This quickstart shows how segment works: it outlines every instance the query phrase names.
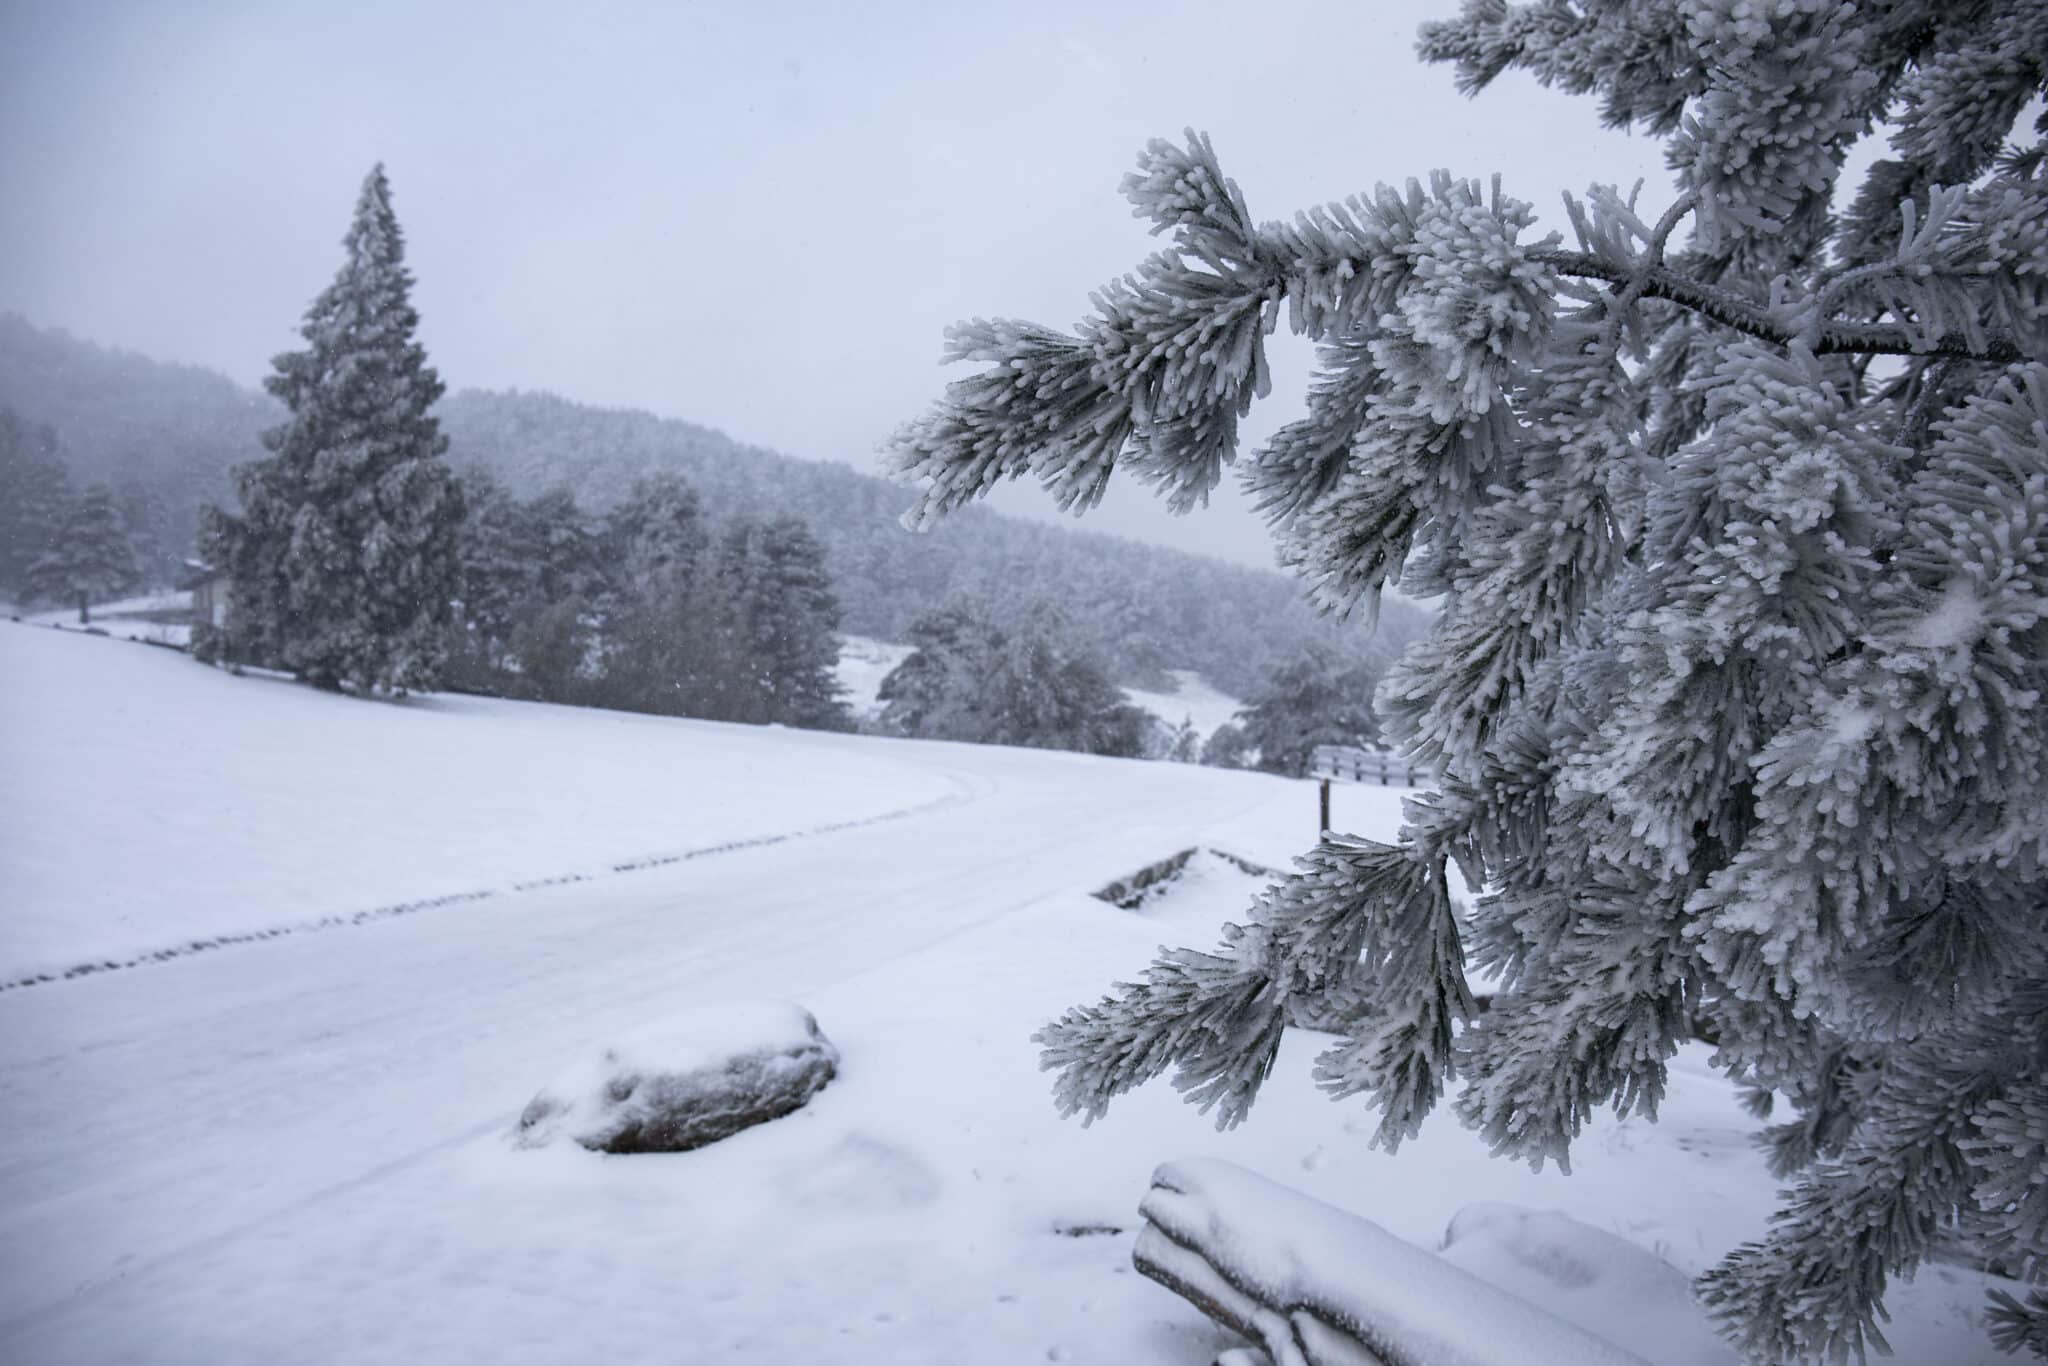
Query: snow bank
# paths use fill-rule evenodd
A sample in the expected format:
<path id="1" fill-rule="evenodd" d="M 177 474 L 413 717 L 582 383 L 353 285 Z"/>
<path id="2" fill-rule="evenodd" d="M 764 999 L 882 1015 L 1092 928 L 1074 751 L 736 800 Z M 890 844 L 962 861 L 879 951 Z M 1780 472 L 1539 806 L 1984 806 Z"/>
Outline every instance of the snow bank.
<path id="1" fill-rule="evenodd" d="M 1225 1161 L 1199 1158 L 1161 1166 L 1140 1210 L 1149 1222 L 1133 1254 L 1138 1267 L 1261 1344 L 1279 1366 L 1325 1366 L 1377 1359 L 1386 1366 L 1644 1366 L 1643 1360 L 1388 1233 L 1384 1229 Z"/>
<path id="2" fill-rule="evenodd" d="M 541 1090 L 519 1118 L 518 1141 L 522 1147 L 541 1147 L 565 1137 L 588 1149 L 616 1154 L 689 1151 L 799 1109 L 834 1077 L 840 1057 L 809 1011 L 788 1002 L 752 1001 L 705 1006 L 637 1030 L 573 1066 Z"/>
<path id="3" fill-rule="evenodd" d="M 1531 1209 L 1506 1203 L 1487 1202 L 1468 1206 L 1455 1215 L 1446 1233 L 1442 1258 L 1662 1366 L 1740 1366 L 1739 1356 L 1716 1336 L 1694 1302 L 1688 1278 L 1664 1260 L 1625 1238 L 1590 1226 L 1559 1211 Z"/>

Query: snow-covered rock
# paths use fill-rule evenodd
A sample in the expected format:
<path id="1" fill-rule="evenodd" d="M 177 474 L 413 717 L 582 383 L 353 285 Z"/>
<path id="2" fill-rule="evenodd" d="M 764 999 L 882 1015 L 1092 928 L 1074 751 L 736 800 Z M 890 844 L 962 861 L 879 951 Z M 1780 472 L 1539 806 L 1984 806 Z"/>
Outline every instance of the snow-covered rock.
<path id="1" fill-rule="evenodd" d="M 565 1137 L 591 1150 L 620 1154 L 688 1151 L 799 1109 L 835 1075 L 839 1056 L 809 1011 L 785 1001 L 723 1002 L 681 1014 L 627 1035 L 563 1073 L 541 1090 L 521 1115 L 517 1137 L 521 1146 L 538 1147 Z"/>

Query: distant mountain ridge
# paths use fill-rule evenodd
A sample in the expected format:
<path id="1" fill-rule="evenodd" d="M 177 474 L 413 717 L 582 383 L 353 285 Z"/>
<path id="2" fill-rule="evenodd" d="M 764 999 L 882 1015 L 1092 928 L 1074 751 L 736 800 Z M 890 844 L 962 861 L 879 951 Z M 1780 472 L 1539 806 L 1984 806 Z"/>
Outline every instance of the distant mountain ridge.
<path id="1" fill-rule="evenodd" d="M 1039 599 L 1053 601 L 1124 682 L 1159 686 L 1171 669 L 1191 669 L 1236 696 L 1254 695 L 1271 669 L 1314 641 L 1348 654 L 1380 654 L 1420 629 L 1424 614 L 1402 603 L 1387 603 L 1377 644 L 1360 629 L 1322 620 L 1307 606 L 1299 585 L 1281 575 L 1125 539 L 968 509 L 928 534 L 904 531 L 896 519 L 912 499 L 906 489 L 838 463 L 808 461 L 742 443 L 700 425 L 639 411 L 599 408 L 542 392 L 466 390 L 450 394 L 437 408 L 456 469 L 484 468 L 521 498 L 566 486 L 587 509 L 605 509 L 645 475 L 672 470 L 695 488 L 713 522 L 796 514 L 810 523 L 825 547 L 850 634 L 899 641 L 918 614 L 954 597 L 979 599 L 997 621 L 1021 619 Z M 174 543 L 189 546 L 200 504 L 230 498 L 229 467 L 263 455 L 258 434 L 284 417 L 276 401 L 204 368 L 161 362 L 35 327 L 17 315 L 0 314 L 0 406 L 53 428 L 77 479 L 140 482 L 163 498 Z"/>

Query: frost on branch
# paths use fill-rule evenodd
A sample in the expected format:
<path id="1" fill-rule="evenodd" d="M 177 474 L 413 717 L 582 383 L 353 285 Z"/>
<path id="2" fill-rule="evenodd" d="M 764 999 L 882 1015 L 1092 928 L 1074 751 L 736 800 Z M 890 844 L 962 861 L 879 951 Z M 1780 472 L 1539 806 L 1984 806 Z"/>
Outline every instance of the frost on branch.
<path id="1" fill-rule="evenodd" d="M 1708 1282 L 1729 1334 L 1759 1355 L 1844 1356 L 1875 1347 L 1885 1285 L 1955 1242 L 2033 1286 L 2046 1283 L 2048 1006 L 2048 707 L 2048 118 L 2018 125 L 2048 90 L 2048 17 L 2029 3 L 1852 5 L 1836 0 L 1471 0 L 1422 39 L 1475 92 L 1510 68 L 1598 101 L 1607 120 L 1663 136 L 1677 182 L 1666 199 L 1599 186 L 1564 202 L 1569 244 L 1499 186 L 1435 174 L 1256 226 L 1205 140 L 1150 148 L 1127 192 L 1174 247 L 1105 292 L 1077 335 L 986 324 L 968 349 L 988 363 L 889 449 L 892 467 L 922 484 L 925 519 L 1010 476 L 1030 473 L 1079 506 L 1125 461 L 1181 507 L 1212 485 L 1259 383 L 1258 339 L 1281 318 L 1318 348 L 1307 410 L 1244 466 L 1283 560 L 1333 612 L 1369 609 L 1389 587 L 1436 602 L 1438 625 L 1384 681 L 1376 704 L 1390 740 L 1436 767 L 1441 790 L 1412 804 L 1399 845 L 1330 840 L 1209 953 L 1166 952 L 1141 981 L 1042 1032 L 1062 1108 L 1094 1118 L 1114 1095 L 1172 1068 L 1191 1097 L 1233 1123 L 1256 1094 L 1293 1005 L 1346 1034 L 1319 1064 L 1325 1086 L 1381 1108 L 1381 1143 L 1405 1138 L 1454 1083 L 1456 1112 L 1505 1156 L 1562 1163 L 1595 1109 L 1656 1114 L 1671 1052 L 1703 1025 L 1734 1082 L 1790 1104 L 1762 1138 L 1792 1194 L 1777 1224 Z M 1995 1302 L 1989 1321 L 2010 1346 L 2048 1341 L 2044 1301 L 2033 1291 Z M 1501 983 L 1486 1016 L 1472 1017 L 1462 981 L 1467 958 Z M 1461 921 L 1440 887 L 1450 860 L 1484 893 Z"/>
<path id="2" fill-rule="evenodd" d="M 1214 1106 L 1219 1129 L 1241 1122 L 1270 1069 L 1291 1002 L 1340 1002 L 1349 1036 L 1318 1060 L 1318 1077 L 1335 1094 L 1370 1093 L 1385 1112 L 1376 1141 L 1391 1149 L 1413 1133 L 1443 1090 L 1455 1027 L 1474 1012 L 1442 868 L 1412 848 L 1333 838 L 1299 860 L 1300 871 L 1269 889 L 1253 907 L 1246 926 L 1227 925 L 1223 942 L 1213 954 L 1166 949 L 1139 983 L 1126 983 L 1094 1006 L 1073 1008 L 1034 1037 L 1043 1045 L 1042 1064 L 1058 1073 L 1054 1092 L 1062 1113 L 1099 1119 L 1114 1097 L 1174 1067 L 1174 1084 L 1205 1112 Z"/>

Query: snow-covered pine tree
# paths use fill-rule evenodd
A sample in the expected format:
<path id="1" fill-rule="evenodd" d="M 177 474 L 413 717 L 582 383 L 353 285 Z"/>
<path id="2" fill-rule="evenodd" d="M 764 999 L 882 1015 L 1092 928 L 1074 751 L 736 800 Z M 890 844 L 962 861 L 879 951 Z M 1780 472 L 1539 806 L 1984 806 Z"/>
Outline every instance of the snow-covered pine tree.
<path id="1" fill-rule="evenodd" d="M 605 531 L 599 520 L 580 506 L 572 489 L 556 486 L 522 504 L 527 553 L 537 572 L 536 587 L 542 600 L 551 604 L 575 597 L 593 601 L 606 594 Z"/>
<path id="2" fill-rule="evenodd" d="M 418 320 L 409 298 L 412 281 L 382 165 L 366 178 L 344 243 L 345 261 L 332 284 L 311 304 L 300 330 L 308 347 L 278 356 L 265 386 L 290 409 L 290 420 L 263 435 L 272 457 L 236 468 L 240 515 L 209 509 L 202 541 L 210 559 L 228 570 L 232 587 L 228 637 L 236 655 L 284 666 L 316 686 L 403 691 L 431 686 L 438 680 L 453 603 L 459 595 L 461 488 L 441 458 L 447 442 L 429 411 L 444 389 L 414 335 Z"/>
<path id="3" fill-rule="evenodd" d="M 1309 649 L 1275 670 L 1257 699 L 1237 713 L 1246 745 L 1257 751 L 1260 770 L 1300 777 L 1308 773 L 1313 751 L 1319 745 L 1367 746 L 1376 743 L 1380 731 L 1370 703 L 1378 672 L 1366 664 L 1342 662 L 1326 649 Z"/>
<path id="4" fill-rule="evenodd" d="M 1605 120 L 1665 137 L 1676 185 L 1659 201 L 1601 186 L 1565 201 L 1565 241 L 1503 187 L 1438 175 L 1260 224 L 1202 137 L 1148 147 L 1125 193 L 1174 246 L 1103 289 L 1075 335 L 1010 320 L 954 328 L 951 355 L 990 363 L 890 443 L 888 464 L 926 488 L 909 521 L 922 526 L 1009 476 L 1036 476 L 1064 506 L 1091 505 L 1120 466 L 1185 508 L 1202 500 L 1235 452 L 1237 420 L 1268 385 L 1262 339 L 1283 320 L 1320 347 L 1307 413 L 1253 458 L 1245 475 L 1288 561 L 1332 610 L 1372 605 L 1387 585 L 1442 600 L 1440 620 L 1379 689 L 1378 712 L 1392 740 L 1441 774 L 1394 845 L 1332 836 L 1209 954 L 1182 951 L 1040 1033 L 1062 1108 L 1088 1117 L 1163 1070 L 1224 1125 L 1241 1118 L 1267 1073 L 1291 1001 L 1312 1003 L 1349 1032 L 1319 1063 L 1324 1086 L 1379 1107 L 1378 1142 L 1392 1150 L 1456 1087 L 1455 1110 L 1506 1156 L 1561 1163 L 1594 1107 L 1655 1115 L 1672 1053 L 1703 1019 L 1729 1075 L 1796 1112 L 1769 1135 L 1790 1196 L 1771 1230 L 1704 1278 L 1705 1297 L 1735 1342 L 1757 1360 L 1860 1354 L 1878 1345 L 1884 1288 L 1948 1239 L 1971 1245 L 2033 1288 L 1989 1307 L 1994 1339 L 2041 1350 L 2048 1332 L 2048 708 L 2048 122 L 2020 123 L 2044 92 L 2048 7 L 2031 1 L 1469 0 L 1459 17 L 1425 27 L 1420 48 L 1475 92 L 1510 67 L 1600 101 Z M 1504 982 L 1483 1016 L 1465 986 L 1467 955 Z M 1462 922 L 1445 887 L 1451 862 L 1486 893 Z M 1889 142 L 1854 185 L 1841 172 L 1865 138 Z"/>
<path id="5" fill-rule="evenodd" d="M 810 728 L 839 728 L 848 723 L 835 670 L 840 648 L 837 632 L 841 613 L 825 563 L 823 548 L 802 520 L 785 517 L 760 525 L 741 523 L 730 529 L 721 549 L 719 573 L 736 610 L 741 635 L 754 661 L 767 720 Z"/>
<path id="6" fill-rule="evenodd" d="M 697 496 L 684 481 L 670 472 L 637 480 L 627 497 L 606 516 L 601 538 L 607 598 L 625 601 L 686 582 L 697 572 L 706 554 L 708 541 Z"/>
<path id="7" fill-rule="evenodd" d="M 0 590 L 16 596 L 27 593 L 30 571 L 48 550 L 73 503 L 72 484 L 52 427 L 28 423 L 10 409 L 0 408 Z"/>
<path id="8" fill-rule="evenodd" d="M 169 542 L 169 511 L 161 494 L 154 488 L 135 478 L 128 478 L 115 491 L 115 501 L 133 554 L 139 581 L 142 585 L 159 586 L 171 583 L 181 568 L 179 557 L 173 554 Z"/>
<path id="9" fill-rule="evenodd" d="M 34 598 L 76 604 L 80 623 L 89 622 L 89 601 L 114 597 L 137 586 L 141 577 L 112 488 L 102 482 L 88 486 L 65 514 L 47 548 L 29 569 L 26 588 Z"/>
<path id="10" fill-rule="evenodd" d="M 1212 731 L 1202 747 L 1200 761 L 1205 765 L 1229 768 L 1246 767 L 1250 747 L 1242 728 L 1234 722 L 1227 722 Z"/>
<path id="11" fill-rule="evenodd" d="M 992 655 L 1003 646 L 1002 635 L 967 604 L 957 602 L 927 612 L 912 623 L 906 634 L 911 651 L 880 683 L 876 698 L 882 704 L 880 718 L 885 728 L 904 735 L 959 739 L 979 738 L 967 733 L 974 701 L 971 680 L 984 676 L 992 666 Z"/>
<path id="12" fill-rule="evenodd" d="M 956 603 L 921 617 L 908 632 L 915 650 L 884 679 L 879 690 L 884 725 L 905 734 L 980 743 L 1059 749 L 1134 758 L 1143 753 L 1153 719 L 1128 702 L 1099 659 L 1077 643 L 1063 616 L 1041 602 L 1015 631 L 998 629 L 970 604 Z"/>
<path id="13" fill-rule="evenodd" d="M 510 664 L 510 642 L 519 624 L 540 606 L 540 549 L 527 510 L 485 469 L 471 467 L 461 474 L 465 514 L 458 539 L 462 583 L 460 631 L 464 665 L 473 665 L 480 676 L 471 682 L 484 684 Z"/>

